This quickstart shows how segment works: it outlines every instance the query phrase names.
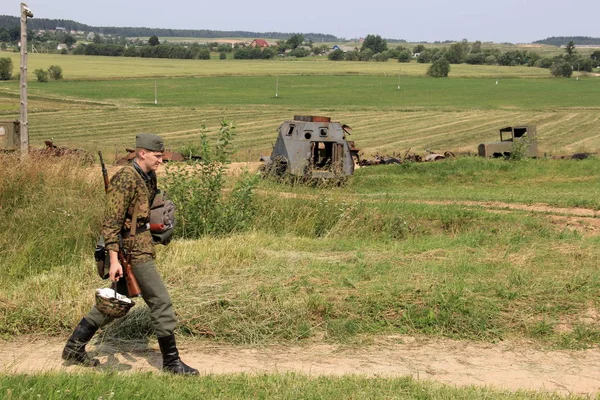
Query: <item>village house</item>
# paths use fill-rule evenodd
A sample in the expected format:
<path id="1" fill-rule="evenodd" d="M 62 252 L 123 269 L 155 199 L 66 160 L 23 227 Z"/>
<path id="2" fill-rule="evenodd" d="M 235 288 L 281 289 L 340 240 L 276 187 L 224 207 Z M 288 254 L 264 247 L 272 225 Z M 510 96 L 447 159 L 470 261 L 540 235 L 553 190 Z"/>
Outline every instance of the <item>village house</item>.
<path id="1" fill-rule="evenodd" d="M 269 47 L 269 45 L 267 41 L 263 39 L 256 39 L 252 41 L 249 46 L 252 47 L 258 47 L 262 48 Z"/>

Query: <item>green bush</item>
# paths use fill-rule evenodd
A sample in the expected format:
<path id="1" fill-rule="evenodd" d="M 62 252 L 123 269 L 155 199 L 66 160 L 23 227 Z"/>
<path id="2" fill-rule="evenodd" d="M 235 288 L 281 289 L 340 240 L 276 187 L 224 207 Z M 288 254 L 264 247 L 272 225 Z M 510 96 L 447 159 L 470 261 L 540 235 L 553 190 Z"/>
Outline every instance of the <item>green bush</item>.
<path id="1" fill-rule="evenodd" d="M 13 64 L 11 59 L 7 57 L 3 58 L 0 58 L 0 80 L 10 80 L 12 76 Z"/>
<path id="2" fill-rule="evenodd" d="M 551 74 L 555 77 L 565 77 L 570 78 L 573 72 L 573 71 L 572 67 L 570 63 L 566 61 L 558 61 L 554 63 L 550 69 Z"/>
<path id="3" fill-rule="evenodd" d="M 442 77 L 447 77 L 450 71 L 450 63 L 446 59 L 442 57 L 433 63 L 429 68 L 426 75 L 437 78 Z"/>
<path id="4" fill-rule="evenodd" d="M 397 59 L 398 57 L 398 61 L 404 63 L 408 63 L 410 62 L 412 58 L 412 54 L 408 51 L 404 50 L 399 53 Z"/>
<path id="5" fill-rule="evenodd" d="M 339 61 L 344 60 L 344 53 L 341 49 L 337 49 L 332 52 L 328 54 L 328 59 L 332 61 Z"/>
<path id="6" fill-rule="evenodd" d="M 35 70 L 34 71 L 34 75 L 35 75 L 38 82 L 48 82 L 49 74 L 46 70 L 41 69 L 37 69 Z"/>
<path id="7" fill-rule="evenodd" d="M 60 80 L 63 78 L 62 73 L 62 69 L 60 66 L 56 65 L 51 65 L 48 69 L 48 73 L 51 79 L 56 80 Z"/>

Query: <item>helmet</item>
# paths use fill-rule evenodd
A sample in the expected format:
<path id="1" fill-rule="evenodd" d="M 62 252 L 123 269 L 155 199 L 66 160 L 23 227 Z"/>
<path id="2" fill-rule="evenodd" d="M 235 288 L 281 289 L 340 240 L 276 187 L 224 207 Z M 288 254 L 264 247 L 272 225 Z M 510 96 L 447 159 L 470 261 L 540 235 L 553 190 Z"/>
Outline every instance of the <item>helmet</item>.
<path id="1" fill-rule="evenodd" d="M 109 317 L 118 318 L 125 316 L 127 313 L 136 303 L 127 297 L 117 293 L 115 289 L 107 288 L 102 289 L 97 289 L 95 294 L 96 306 L 100 312 Z"/>

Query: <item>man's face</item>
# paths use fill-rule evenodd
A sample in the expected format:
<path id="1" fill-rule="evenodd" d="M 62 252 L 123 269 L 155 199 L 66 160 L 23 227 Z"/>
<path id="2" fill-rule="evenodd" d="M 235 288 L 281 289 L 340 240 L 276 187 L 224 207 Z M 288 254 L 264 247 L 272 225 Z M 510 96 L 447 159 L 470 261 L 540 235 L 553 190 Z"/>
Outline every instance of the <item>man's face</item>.
<path id="1" fill-rule="evenodd" d="M 144 165 L 141 165 L 142 169 L 146 172 L 152 171 L 156 171 L 163 162 L 163 158 L 164 154 L 163 152 L 157 152 L 146 150 L 143 151 L 143 156 L 142 160 Z"/>

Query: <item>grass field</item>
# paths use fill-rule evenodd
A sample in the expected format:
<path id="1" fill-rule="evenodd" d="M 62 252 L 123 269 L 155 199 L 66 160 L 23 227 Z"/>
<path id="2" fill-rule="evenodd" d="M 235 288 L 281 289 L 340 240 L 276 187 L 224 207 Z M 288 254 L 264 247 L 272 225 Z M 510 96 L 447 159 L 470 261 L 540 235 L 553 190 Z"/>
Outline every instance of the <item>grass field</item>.
<path id="1" fill-rule="evenodd" d="M 223 118 L 234 121 L 239 132 L 237 160 L 253 161 L 263 154 L 268 154 L 275 137 L 275 130 L 281 122 L 299 114 L 327 115 L 354 127 L 353 139 L 369 158 L 374 153 L 403 153 L 409 148 L 422 153 L 426 148 L 439 151 L 475 152 L 479 143 L 496 139 L 499 127 L 517 124 L 537 124 L 541 151 L 547 154 L 565 154 L 584 151 L 595 152 L 599 146 L 597 101 L 600 79 L 590 76 L 579 79 L 551 79 L 547 70 L 522 67 L 452 66 L 459 71 L 447 79 L 434 79 L 423 77 L 426 65 L 389 63 L 349 63 L 321 61 L 202 61 L 130 59 L 121 58 L 33 55 L 31 63 L 62 64 L 66 81 L 44 83 L 30 82 L 30 132 L 33 144 L 38 146 L 51 137 L 59 144 L 114 152 L 130 145 L 126 139 L 132 132 L 153 131 L 168 137 L 170 146 L 176 148 L 196 138 L 203 120 L 212 131 Z M 0 114 L 8 119 L 18 117 L 18 82 L 4 82 L 0 87 Z M 168 74 L 194 76 L 174 78 Z M 154 104 L 156 84 L 158 105 Z M 110 75 L 119 79 L 106 79 Z"/>
<path id="2" fill-rule="evenodd" d="M 600 194 L 598 159 L 576 161 L 543 159 L 514 162 L 464 157 L 440 163 L 407 164 L 359 169 L 345 187 L 291 186 L 269 181 L 260 182 L 256 195 L 257 214 L 248 230 L 228 236 L 176 241 L 158 252 L 158 260 L 176 306 L 179 320 L 178 333 L 213 343 L 252 345 L 323 342 L 362 347 L 381 335 L 406 334 L 489 342 L 509 339 L 533 341 L 542 348 L 579 349 L 597 346 L 600 336 L 597 271 Z M 352 137 L 365 154 L 431 150 L 475 151 L 478 143 L 496 139 L 498 128 L 513 124 L 537 124 L 542 150 L 553 154 L 600 149 L 598 78 L 546 79 L 546 70 L 514 68 L 498 78 L 483 67 L 459 66 L 464 75 L 438 80 L 422 77 L 425 66 L 410 64 L 409 71 L 403 70 L 398 91 L 398 64 L 358 63 L 346 65 L 324 61 L 222 62 L 125 59 L 82 57 L 41 56 L 35 62 L 45 66 L 67 59 L 74 79 L 46 84 L 31 83 L 30 129 L 33 146 L 50 137 L 57 143 L 110 153 L 131 145 L 134 132 L 160 133 L 173 148 L 197 141 L 204 120 L 212 137 L 222 117 L 237 124 L 236 160 L 256 160 L 259 154 L 268 154 L 279 124 L 297 114 L 328 115 L 353 127 Z M 98 168 L 86 169 L 68 160 L 20 164 L 14 157 L 0 156 L 0 217 L 4 222 L 0 240 L 0 334 L 5 338 L 28 334 L 65 336 L 90 306 L 92 290 L 99 285 L 91 253 L 102 213 L 102 185 Z M 296 398 L 298 386 L 311 386 L 308 399 L 364 388 L 358 397 L 443 398 L 531 398 L 532 394 L 504 394 L 481 389 L 440 388 L 404 380 L 365 380 L 361 378 L 310 380 L 293 377 L 224 377 L 225 397 L 253 397 L 279 390 L 282 398 Z M 91 387 L 95 398 L 109 393 L 121 377 L 55 376 L 0 378 L 0 391 L 31 399 L 27 388 L 70 387 L 74 394 Z M 146 337 L 151 331 L 147 310 L 139 306 L 128 319 L 111 326 L 102 334 L 118 340 Z M 0 114 L 6 119 L 18 117 L 17 82 L 0 84 Z M 164 378 L 185 393 L 192 388 L 176 379 Z M 201 382 L 210 396 L 216 382 L 208 377 Z M 154 106 L 154 76 L 158 76 L 159 104 Z M 280 98 L 274 98 L 275 75 L 279 75 Z M 124 398 L 138 387 L 127 385 Z M 188 66 L 206 66 L 199 74 Z"/>

